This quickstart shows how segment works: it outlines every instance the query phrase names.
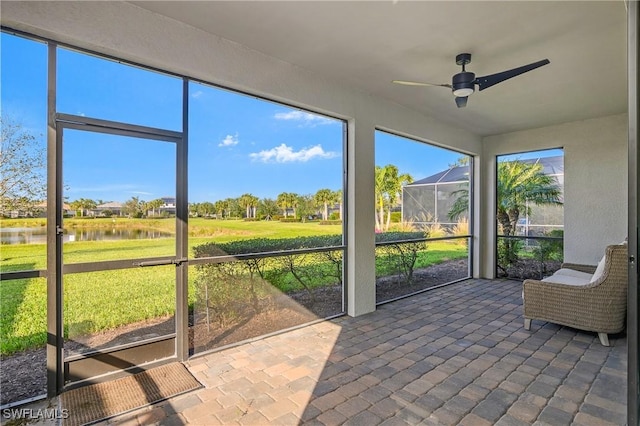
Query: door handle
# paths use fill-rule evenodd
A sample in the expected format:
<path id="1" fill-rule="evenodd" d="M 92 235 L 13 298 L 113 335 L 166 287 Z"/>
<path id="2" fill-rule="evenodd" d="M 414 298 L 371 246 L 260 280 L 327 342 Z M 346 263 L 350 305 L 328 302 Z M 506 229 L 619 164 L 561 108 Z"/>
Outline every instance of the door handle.
<path id="1" fill-rule="evenodd" d="M 178 266 L 187 261 L 189 259 L 183 258 L 178 259 L 169 259 L 155 260 L 139 262 L 134 264 L 134 266 L 143 267 L 159 266 L 168 265 L 174 265 Z"/>

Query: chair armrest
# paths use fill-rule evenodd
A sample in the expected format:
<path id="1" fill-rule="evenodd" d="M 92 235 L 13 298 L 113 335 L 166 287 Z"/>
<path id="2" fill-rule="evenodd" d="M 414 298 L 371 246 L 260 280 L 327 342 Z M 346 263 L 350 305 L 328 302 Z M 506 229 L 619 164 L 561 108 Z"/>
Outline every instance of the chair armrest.
<path id="1" fill-rule="evenodd" d="M 579 264 L 571 263 L 563 263 L 560 268 L 563 268 L 575 270 L 582 272 L 593 274 L 596 270 L 596 266 L 592 265 Z"/>

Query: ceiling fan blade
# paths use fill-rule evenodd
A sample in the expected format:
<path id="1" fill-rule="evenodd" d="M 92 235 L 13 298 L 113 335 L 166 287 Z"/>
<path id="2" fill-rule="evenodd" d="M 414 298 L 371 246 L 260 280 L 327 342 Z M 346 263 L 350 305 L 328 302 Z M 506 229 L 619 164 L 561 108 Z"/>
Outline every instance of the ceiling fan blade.
<path id="1" fill-rule="evenodd" d="M 449 84 L 436 84 L 420 82 L 407 81 L 399 80 L 394 80 L 391 82 L 398 84 L 412 86 L 430 86 L 443 87 L 450 88 L 453 87 Z"/>
<path id="2" fill-rule="evenodd" d="M 535 69 L 550 63 L 549 59 L 545 59 L 540 61 L 520 67 L 513 69 L 494 74 L 476 78 L 475 83 L 479 86 L 479 90 L 481 91 L 494 85 L 519 75 Z"/>
<path id="3" fill-rule="evenodd" d="M 456 97 L 455 100 L 457 107 L 460 108 L 465 107 L 467 104 L 468 97 Z"/>

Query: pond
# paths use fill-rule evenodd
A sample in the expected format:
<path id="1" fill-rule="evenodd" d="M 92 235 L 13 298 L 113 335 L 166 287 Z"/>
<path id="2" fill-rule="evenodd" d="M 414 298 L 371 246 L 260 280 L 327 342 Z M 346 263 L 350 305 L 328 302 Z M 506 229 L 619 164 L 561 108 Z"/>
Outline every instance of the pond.
<path id="1" fill-rule="evenodd" d="M 147 228 L 113 228 L 109 229 L 103 228 L 79 228 L 65 230 L 63 242 L 84 241 L 124 240 L 135 239 L 146 239 L 167 238 L 175 236 L 171 233 Z M 14 244 L 43 244 L 47 242 L 46 227 L 36 228 L 20 227 L 22 228 L 2 228 L 0 231 L 0 243 L 9 245 Z"/>

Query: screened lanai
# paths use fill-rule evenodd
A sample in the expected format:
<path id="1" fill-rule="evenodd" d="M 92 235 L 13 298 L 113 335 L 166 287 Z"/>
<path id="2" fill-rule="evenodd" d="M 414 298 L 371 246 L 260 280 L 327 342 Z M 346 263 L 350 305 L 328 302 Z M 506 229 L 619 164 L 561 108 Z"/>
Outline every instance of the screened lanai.
<path id="1" fill-rule="evenodd" d="M 454 166 L 433 175 L 413 181 L 402 188 L 402 219 L 426 226 L 430 226 L 437 223 L 446 227 L 456 226 L 457 222 L 451 215 L 452 209 L 457 199 L 464 195 L 468 192 L 470 167 L 466 166 Z M 534 207 L 530 204 L 525 204 L 526 209 L 521 220 L 518 224 L 517 235 L 526 235 L 530 236 L 541 235 L 553 229 L 562 229 L 564 223 L 561 205 L 542 205 Z M 549 156 L 536 158 L 535 153 L 528 153 L 535 158 L 517 159 L 518 155 L 509 156 L 525 164 L 540 164 L 543 173 L 554 178 L 556 185 L 563 189 L 564 184 L 564 165 L 563 156 Z M 468 220 L 466 213 L 456 216 Z M 511 161 L 506 158 L 500 161 Z"/>
<path id="2" fill-rule="evenodd" d="M 213 285 L 192 286 L 198 274 L 235 274 L 224 267 L 268 259 L 283 270 L 294 265 L 292 275 L 281 274 L 284 289 L 300 266 L 319 258 L 332 268 L 304 269 L 308 276 L 326 276 L 335 302 L 328 313 L 310 310 L 312 293 L 299 284 L 307 302 L 285 306 L 298 314 L 294 327 L 336 316 L 358 319 L 379 309 L 375 295 L 380 261 L 379 246 L 414 243 L 413 239 L 380 241 L 376 235 L 375 135 L 378 130 L 469 156 L 469 232 L 461 237 L 466 279 L 478 287 L 495 285 L 497 255 L 496 176 L 498 156 L 561 147 L 564 152 L 564 261 L 597 264 L 606 245 L 629 238 L 630 256 L 637 254 L 637 223 L 637 2 L 476 3 L 390 2 L 2 2 L 3 35 L 39 46 L 37 61 L 22 67 L 23 78 L 32 78 L 41 97 L 37 107 L 25 106 L 26 97 L 5 82 L 5 64 L 26 59 L 20 48 L 3 60 L 3 96 L 3 112 L 20 111 L 46 153 L 45 180 L 48 211 L 44 241 L 26 257 L 2 255 L 2 292 L 12 291 L 12 311 L 3 311 L 3 330 L 17 330 L 20 351 L 37 340 L 47 362 L 37 368 L 45 374 L 48 397 L 71 389 L 69 379 L 88 382 L 105 374 L 149 368 L 167 361 L 192 364 L 210 348 L 193 344 L 194 321 L 199 321 L 199 332 L 209 333 L 215 321 L 232 324 L 237 318 L 217 315 L 210 301 L 224 293 Z M 245 176 L 256 182 L 288 182 L 258 200 L 271 199 L 282 216 L 304 212 L 305 202 L 276 201 L 281 192 L 306 195 L 318 214 L 338 191 L 344 215 L 318 227 L 335 227 L 334 238 L 321 244 L 271 247 L 236 252 L 216 233 L 212 245 L 196 253 L 192 243 L 210 237 L 202 230 L 216 223 L 202 203 L 238 199 L 220 210 L 226 219 L 263 226 L 253 189 L 238 185 L 236 194 L 221 194 L 234 177 Z M 101 197 L 99 205 L 176 197 L 176 214 L 156 218 L 163 234 L 148 245 L 152 250 L 92 250 L 91 242 L 69 241 L 70 224 L 101 220 L 112 225 L 119 217 L 88 219 L 83 214 L 93 208 L 81 203 L 64 211 L 68 195 L 71 201 Z M 551 64 L 470 96 L 466 107 L 458 108 L 447 87 L 399 87 L 390 81 L 400 79 L 445 85 L 459 69 L 454 56 L 464 51 L 474 55 L 467 69 L 483 76 L 548 57 Z M 91 312 L 92 306 L 106 307 L 116 294 L 131 303 L 113 304 L 146 315 L 143 336 L 122 333 L 127 340 L 89 341 L 81 339 L 123 313 L 109 307 L 99 319 L 66 313 Z M 104 188 L 121 174 L 102 167 L 111 160 L 159 184 L 152 190 L 119 186 L 118 196 L 81 195 L 94 174 L 103 177 Z M 637 306 L 630 302 L 628 336 L 629 418 L 637 422 Z M 157 300 L 141 309 L 135 293 L 114 291 L 136 275 Z M 169 83 L 143 92 L 138 77 L 109 78 L 120 65 Z M 159 208 L 150 204 L 133 208 L 128 224 L 154 216 Z M 64 63 L 73 55 L 98 63 L 94 74 Z M 247 167 L 223 174 L 223 165 L 240 164 L 233 155 L 246 146 Z M 430 170 L 397 164 L 400 171 L 428 177 L 447 167 Z M 244 120 L 256 99 L 265 108 L 262 120 Z M 110 110 L 97 99 L 122 94 L 123 104 Z M 326 176 L 326 184 L 309 189 L 295 186 L 316 176 Z M 259 290 L 260 297 L 282 300 L 269 284 Z M 291 164 L 310 170 L 304 178 L 286 172 Z M 254 145 L 269 131 L 277 135 L 268 146 Z M 256 287 L 241 283 L 250 306 Z M 83 158 L 89 140 L 101 149 Z M 255 262 L 245 273 L 260 276 L 260 262 Z M 322 159 L 325 168 L 311 169 L 310 158 Z M 105 293 L 81 292 L 88 282 Z M 630 263 L 630 283 L 637 282 L 635 263 Z M 195 188 L 201 181 L 206 183 L 201 200 Z M 204 103 L 209 96 L 219 96 L 213 107 Z M 629 286 L 630 301 L 636 302 L 635 286 Z M 461 22 L 453 36 L 448 22 Z M 520 31 L 525 15 L 531 31 Z M 293 232 L 296 237 L 317 237 L 311 233 Z M 216 159 L 219 163 L 195 164 L 204 159 Z M 104 76 L 110 85 L 95 84 Z M 74 103 L 74 97 L 95 102 Z M 136 113 L 151 112 L 142 120 Z M 262 164 L 278 165 L 269 171 Z"/>

